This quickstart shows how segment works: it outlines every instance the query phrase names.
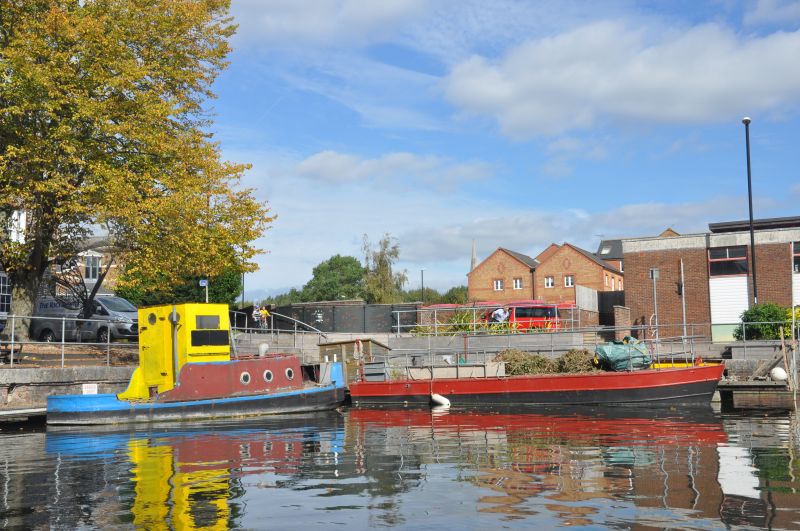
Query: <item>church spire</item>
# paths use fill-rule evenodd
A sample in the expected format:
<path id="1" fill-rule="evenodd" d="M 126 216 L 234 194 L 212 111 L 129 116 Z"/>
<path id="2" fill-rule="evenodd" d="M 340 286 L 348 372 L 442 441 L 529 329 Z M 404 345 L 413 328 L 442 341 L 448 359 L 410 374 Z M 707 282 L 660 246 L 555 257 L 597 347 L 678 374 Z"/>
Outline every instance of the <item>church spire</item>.
<path id="1" fill-rule="evenodd" d="M 474 270 L 477 264 L 477 260 L 476 247 L 475 241 L 474 239 L 472 243 L 472 247 L 471 262 L 470 271 Z"/>

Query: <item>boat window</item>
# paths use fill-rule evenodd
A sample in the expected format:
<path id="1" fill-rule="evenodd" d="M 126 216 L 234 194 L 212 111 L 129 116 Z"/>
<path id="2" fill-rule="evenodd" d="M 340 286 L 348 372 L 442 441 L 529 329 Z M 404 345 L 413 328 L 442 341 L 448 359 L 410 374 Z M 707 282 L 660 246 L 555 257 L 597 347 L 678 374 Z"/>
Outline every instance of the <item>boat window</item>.
<path id="1" fill-rule="evenodd" d="M 228 330 L 191 330 L 191 343 L 193 347 L 208 346 L 225 346 L 229 344 Z"/>
<path id="2" fill-rule="evenodd" d="M 287 380 L 293 380 L 294 376 L 294 373 L 292 368 L 287 368 L 285 372 Z"/>
<path id="3" fill-rule="evenodd" d="M 265 382 L 271 382 L 273 379 L 273 375 L 272 371 L 268 370 L 265 370 L 263 374 L 263 378 Z"/>
<path id="4" fill-rule="evenodd" d="M 196 315 L 196 329 L 214 330 L 218 330 L 220 327 L 220 315 Z"/>
<path id="5" fill-rule="evenodd" d="M 250 382 L 250 378 L 251 380 L 250 374 L 247 372 L 242 372 L 240 376 L 240 382 L 245 385 L 248 385 Z"/>

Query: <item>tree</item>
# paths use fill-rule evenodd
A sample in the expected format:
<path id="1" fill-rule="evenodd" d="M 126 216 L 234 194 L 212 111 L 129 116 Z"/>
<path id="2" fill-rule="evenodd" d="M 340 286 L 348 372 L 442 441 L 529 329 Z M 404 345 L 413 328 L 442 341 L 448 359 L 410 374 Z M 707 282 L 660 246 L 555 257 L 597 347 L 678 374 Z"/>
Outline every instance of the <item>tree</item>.
<path id="1" fill-rule="evenodd" d="M 458 304 L 466 304 L 468 300 L 467 293 L 467 286 L 457 286 L 450 289 L 441 297 L 441 303 Z"/>
<path id="2" fill-rule="evenodd" d="M 126 282 L 116 291 L 117 295 L 125 298 L 138 306 L 158 305 L 163 304 L 189 302 L 201 302 L 205 300 L 205 288 L 199 285 L 200 277 L 184 278 L 179 284 L 166 284 L 156 279 L 138 279 L 134 282 Z M 208 302 L 234 305 L 237 297 L 242 293 L 241 272 L 234 268 L 229 268 L 217 276 L 208 278 Z"/>
<path id="3" fill-rule="evenodd" d="M 328 301 L 346 299 L 352 299 L 361 297 L 364 277 L 364 269 L 356 257 L 342 256 L 337 254 L 313 268 L 313 278 L 303 287 L 302 294 L 303 301 Z"/>
<path id="4" fill-rule="evenodd" d="M 176 286 L 188 278 L 221 275 L 225 270 L 254 271 L 253 256 L 260 251 L 251 244 L 272 222 L 268 209 L 238 184 L 246 166 L 224 162 L 206 130 L 210 123 L 203 106 L 229 51 L 228 40 L 235 29 L 228 14 L 229 0 L 182 1 L 166 0 L 4 0 L 0 5 L 0 198 L 0 219 L 9 220 L 19 211 L 27 214 L 23 238 L 11 238 L 8 230 L 0 230 L 0 264 L 13 284 L 12 313 L 30 315 L 42 275 L 53 263 L 62 264 L 75 255 L 88 234 L 100 226 L 106 231 L 118 263 L 124 264 L 130 288 L 140 279 L 159 279 Z"/>
<path id="5" fill-rule="evenodd" d="M 399 247 L 397 243 L 393 243 L 393 239 L 389 234 L 385 234 L 378 244 L 377 249 L 373 249 L 368 237 L 364 235 L 363 245 L 365 273 L 364 280 L 364 297 L 367 303 L 390 303 L 401 302 L 403 298 L 402 288 L 407 280 L 406 271 L 393 273 L 393 266 L 399 256 Z"/>

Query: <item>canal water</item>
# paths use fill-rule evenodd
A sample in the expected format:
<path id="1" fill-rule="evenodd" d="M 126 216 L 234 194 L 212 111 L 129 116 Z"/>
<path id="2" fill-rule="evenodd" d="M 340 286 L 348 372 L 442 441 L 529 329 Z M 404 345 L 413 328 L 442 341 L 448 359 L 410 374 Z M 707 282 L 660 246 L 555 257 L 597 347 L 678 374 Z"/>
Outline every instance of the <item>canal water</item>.
<path id="1" fill-rule="evenodd" d="M 143 428 L 63 429 L 2 426 L 0 453 L 0 527 L 14 529 L 368 529 L 550 529 L 567 526 L 578 529 L 800 529 L 800 471 L 797 418 L 787 413 L 722 414 L 709 409 L 686 411 L 605 408 L 526 411 L 347 410 L 322 414 L 270 417 L 238 422 L 188 423 Z"/>

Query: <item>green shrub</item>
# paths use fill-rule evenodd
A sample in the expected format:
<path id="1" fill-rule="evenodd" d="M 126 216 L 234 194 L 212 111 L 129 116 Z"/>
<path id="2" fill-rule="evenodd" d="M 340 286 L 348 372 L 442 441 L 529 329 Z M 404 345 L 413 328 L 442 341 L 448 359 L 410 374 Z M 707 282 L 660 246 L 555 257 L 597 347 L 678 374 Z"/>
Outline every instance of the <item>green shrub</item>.
<path id="1" fill-rule="evenodd" d="M 746 339 L 749 340 L 765 340 L 780 339 L 780 330 L 782 326 L 786 332 L 787 337 L 791 324 L 786 322 L 787 314 L 790 316 L 789 310 L 773 303 L 765 303 L 756 305 L 742 313 L 740 318 L 743 323 L 749 323 L 742 326 L 738 326 L 734 331 L 734 338 L 738 340 Z"/>

